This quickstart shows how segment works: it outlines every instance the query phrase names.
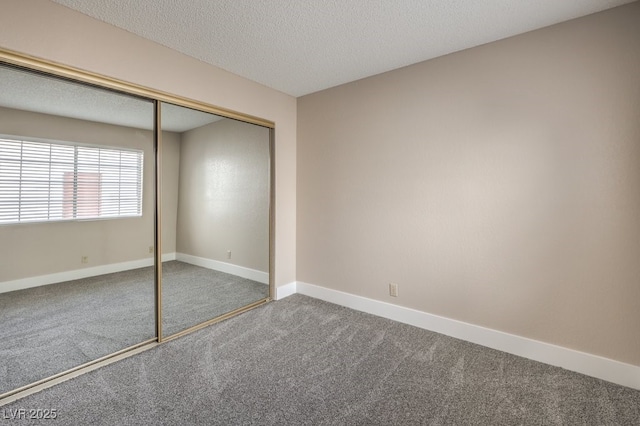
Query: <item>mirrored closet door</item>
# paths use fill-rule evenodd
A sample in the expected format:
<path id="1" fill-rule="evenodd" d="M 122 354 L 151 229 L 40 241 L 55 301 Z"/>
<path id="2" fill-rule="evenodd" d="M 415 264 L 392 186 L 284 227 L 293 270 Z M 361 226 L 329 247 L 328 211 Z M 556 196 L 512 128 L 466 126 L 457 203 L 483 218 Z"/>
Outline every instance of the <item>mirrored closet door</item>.
<path id="1" fill-rule="evenodd" d="M 162 150 L 162 306 L 162 336 L 170 336 L 269 297 L 270 163 L 270 128 L 162 102 L 161 106 Z"/>
<path id="2" fill-rule="evenodd" d="M 0 395 L 156 338 L 155 286 L 153 265 L 155 196 L 154 137 L 154 101 L 5 65 L 0 65 L 0 277 Z"/>
<path id="3" fill-rule="evenodd" d="M 131 354 L 134 348 L 143 349 L 268 302 L 273 290 L 273 170 L 274 124 L 269 121 L 0 49 L 0 400 L 101 361 L 111 362 L 117 354 Z"/>

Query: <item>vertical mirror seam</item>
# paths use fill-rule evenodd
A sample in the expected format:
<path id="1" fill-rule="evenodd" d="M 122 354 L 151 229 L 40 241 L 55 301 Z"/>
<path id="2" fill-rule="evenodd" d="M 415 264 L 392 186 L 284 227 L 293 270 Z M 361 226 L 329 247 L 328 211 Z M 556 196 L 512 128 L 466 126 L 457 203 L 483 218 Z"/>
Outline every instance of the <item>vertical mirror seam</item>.
<path id="1" fill-rule="evenodd" d="M 275 255 L 276 209 L 276 205 L 275 201 L 276 193 L 275 189 L 276 185 L 275 156 L 275 128 L 269 128 L 269 184 L 270 188 L 269 201 L 269 280 L 269 299 L 275 299 L 276 295 L 275 282 Z"/>
<path id="2" fill-rule="evenodd" d="M 162 235 L 161 231 L 162 217 L 161 203 L 162 199 L 161 191 L 162 187 L 162 136 L 161 127 L 162 123 L 161 116 L 161 102 L 154 100 L 154 137 L 155 151 L 154 149 L 155 173 L 154 198 L 155 204 L 154 239 L 154 255 L 155 293 L 156 297 L 155 301 L 156 315 L 156 337 L 158 342 L 162 342 L 162 244 Z"/>

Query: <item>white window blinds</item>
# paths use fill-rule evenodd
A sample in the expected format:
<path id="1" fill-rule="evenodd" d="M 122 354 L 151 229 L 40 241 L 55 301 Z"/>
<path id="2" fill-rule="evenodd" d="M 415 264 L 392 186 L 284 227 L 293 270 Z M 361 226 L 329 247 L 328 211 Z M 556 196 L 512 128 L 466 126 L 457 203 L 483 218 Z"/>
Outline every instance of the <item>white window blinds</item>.
<path id="1" fill-rule="evenodd" d="M 71 144 L 29 141 L 0 138 L 0 224 L 32 222 L 141 216 L 142 208 L 143 151 L 109 147 L 100 147 Z"/>

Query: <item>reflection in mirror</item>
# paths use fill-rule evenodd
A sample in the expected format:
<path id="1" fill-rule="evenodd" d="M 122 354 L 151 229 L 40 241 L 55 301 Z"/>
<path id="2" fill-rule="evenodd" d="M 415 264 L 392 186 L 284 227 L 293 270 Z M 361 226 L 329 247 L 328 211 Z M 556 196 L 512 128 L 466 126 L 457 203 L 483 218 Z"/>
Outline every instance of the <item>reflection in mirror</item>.
<path id="1" fill-rule="evenodd" d="M 154 173 L 153 102 L 138 98 L 7 66 L 0 66 L 0 259 L 0 395 L 140 343 L 155 338 L 153 251 L 154 231 Z"/>
<path id="2" fill-rule="evenodd" d="M 162 267 L 162 302 L 163 336 L 169 336 L 206 321 L 269 297 L 269 224 L 270 176 L 269 129 L 264 127 L 165 103 L 161 103 L 162 140 L 162 236 L 164 257 Z"/>

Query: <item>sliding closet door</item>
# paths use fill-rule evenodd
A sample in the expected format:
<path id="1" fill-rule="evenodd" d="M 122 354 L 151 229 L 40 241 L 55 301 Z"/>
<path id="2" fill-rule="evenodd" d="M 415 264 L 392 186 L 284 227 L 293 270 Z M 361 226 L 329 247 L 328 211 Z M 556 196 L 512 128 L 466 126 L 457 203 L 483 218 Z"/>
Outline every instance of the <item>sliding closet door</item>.
<path id="1" fill-rule="evenodd" d="M 166 337 L 268 298 L 269 286 L 270 132 L 268 128 L 174 105 L 161 103 L 162 141 L 162 286 L 162 335 Z"/>
<path id="2" fill-rule="evenodd" d="M 154 250 L 154 102 L 148 100 L 2 65 L 0 69 L 0 260 L 0 395 L 133 346 L 156 338 L 155 318 L 153 254 Z"/>

